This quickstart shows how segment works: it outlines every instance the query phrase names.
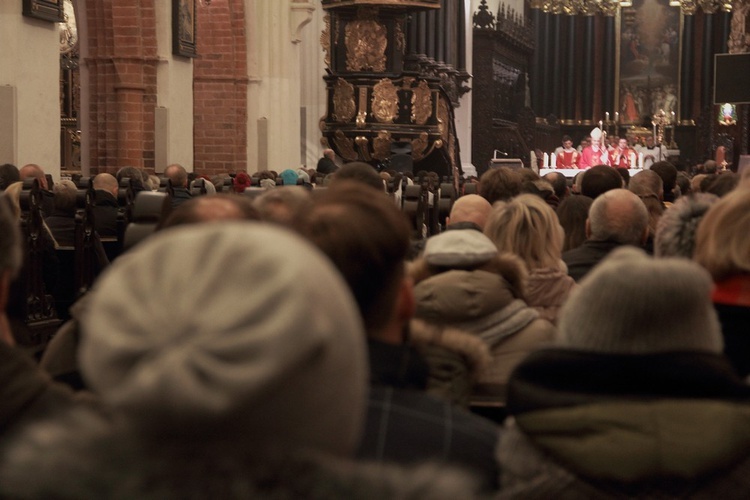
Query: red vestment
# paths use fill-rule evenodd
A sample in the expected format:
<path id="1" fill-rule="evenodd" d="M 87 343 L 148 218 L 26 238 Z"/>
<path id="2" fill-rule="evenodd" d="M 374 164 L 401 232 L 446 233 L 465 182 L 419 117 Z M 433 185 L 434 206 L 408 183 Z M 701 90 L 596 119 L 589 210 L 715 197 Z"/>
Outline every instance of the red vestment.
<path id="1" fill-rule="evenodd" d="M 598 165 L 610 165 L 610 160 L 609 155 L 606 149 L 600 147 L 595 151 L 592 146 L 588 146 L 583 149 L 579 163 L 579 168 L 586 169 Z"/>
<path id="2" fill-rule="evenodd" d="M 580 156 L 577 150 L 571 149 L 568 151 L 564 150 L 557 154 L 556 167 L 558 169 L 567 169 L 578 168 L 578 164 Z"/>
<path id="3" fill-rule="evenodd" d="M 625 148 L 621 150 L 618 148 L 614 148 L 610 153 L 610 165 L 614 167 L 632 168 L 631 159 L 631 154 L 635 155 L 635 151 L 629 148 Z"/>

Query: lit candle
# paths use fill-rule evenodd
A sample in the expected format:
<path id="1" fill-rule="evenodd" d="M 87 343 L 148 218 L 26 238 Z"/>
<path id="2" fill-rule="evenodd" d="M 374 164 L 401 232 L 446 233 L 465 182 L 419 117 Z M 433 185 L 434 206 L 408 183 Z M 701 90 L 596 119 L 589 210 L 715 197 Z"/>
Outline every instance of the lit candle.
<path id="1" fill-rule="evenodd" d="M 638 167 L 639 169 L 643 169 L 644 161 L 644 155 L 643 153 L 639 153 L 638 158 Z"/>
<path id="2" fill-rule="evenodd" d="M 619 123 L 619 113 L 617 112 L 614 113 L 615 118 L 615 122 L 618 123 Z"/>
<path id="3" fill-rule="evenodd" d="M 552 169 L 556 169 L 556 155 L 553 153 L 551 153 L 550 156 L 550 164 Z"/>
<path id="4" fill-rule="evenodd" d="M 672 119 L 672 123 L 675 123 L 675 116 L 676 116 L 674 111 L 672 111 L 671 114 Z"/>
<path id="5" fill-rule="evenodd" d="M 602 124 L 603 126 L 603 123 L 600 119 L 599 124 L 599 128 L 602 129 L 603 129 Z"/>
<path id="6" fill-rule="evenodd" d="M 631 150 L 629 157 L 629 168 L 634 168 L 636 164 L 636 157 L 635 152 L 632 152 Z"/>
<path id="7" fill-rule="evenodd" d="M 549 167 L 549 154 L 545 152 L 543 155 L 543 167 L 544 169 L 548 169 Z"/>
<path id="8" fill-rule="evenodd" d="M 609 112 L 605 112 L 605 121 L 608 122 L 609 122 Z"/>

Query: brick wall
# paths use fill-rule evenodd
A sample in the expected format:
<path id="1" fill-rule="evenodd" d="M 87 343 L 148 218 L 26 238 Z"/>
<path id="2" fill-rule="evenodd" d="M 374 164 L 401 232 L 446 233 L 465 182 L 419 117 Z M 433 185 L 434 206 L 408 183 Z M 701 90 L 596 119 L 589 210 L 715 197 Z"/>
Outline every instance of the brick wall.
<path id="1" fill-rule="evenodd" d="M 194 171 L 200 174 L 212 175 L 217 173 L 247 171 L 247 71 L 244 0 L 227 0 L 222 2 L 214 2 L 209 6 L 198 6 L 197 47 L 199 57 L 194 60 Z"/>
<path id="2" fill-rule="evenodd" d="M 154 0 L 142 0 L 125 6 L 123 2 L 101 0 L 86 2 L 90 57 L 85 61 L 89 69 L 90 101 L 90 160 L 92 173 L 116 171 L 120 167 L 129 165 L 154 169 L 154 109 L 156 105 L 156 80 L 157 46 Z"/>

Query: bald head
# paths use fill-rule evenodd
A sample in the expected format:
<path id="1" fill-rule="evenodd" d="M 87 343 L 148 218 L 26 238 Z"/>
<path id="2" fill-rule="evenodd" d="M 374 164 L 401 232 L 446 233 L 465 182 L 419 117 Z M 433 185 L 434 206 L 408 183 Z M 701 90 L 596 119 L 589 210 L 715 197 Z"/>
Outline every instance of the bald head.
<path id="1" fill-rule="evenodd" d="M 597 241 L 613 241 L 623 244 L 641 245 L 647 240 L 648 232 L 649 214 L 642 200 L 636 194 L 624 189 L 613 189 L 602 194 L 596 198 L 589 211 L 589 217 L 587 221 L 587 230 L 590 239 Z"/>
<path id="2" fill-rule="evenodd" d="M 475 224 L 483 231 L 488 217 L 492 208 L 491 204 L 483 197 L 475 194 L 470 194 L 459 197 L 454 203 L 448 219 L 448 224 L 454 224 L 464 222 L 470 222 Z"/>
<path id="3" fill-rule="evenodd" d="M 22 180 L 29 178 L 35 178 L 38 180 L 41 187 L 46 190 L 48 189 L 48 185 L 44 170 L 38 165 L 34 164 L 27 164 L 21 168 L 19 172 L 20 178 Z"/>
<path id="4" fill-rule="evenodd" d="M 110 193 L 116 197 L 118 193 L 118 182 L 116 178 L 112 175 L 108 173 L 101 173 L 94 177 L 93 186 L 95 190 L 101 190 L 106 191 Z"/>
<path id="5" fill-rule="evenodd" d="M 187 187 L 188 179 L 187 171 L 184 167 L 179 164 L 172 164 L 165 169 L 164 174 L 167 178 L 171 180 L 173 186 L 178 187 Z"/>

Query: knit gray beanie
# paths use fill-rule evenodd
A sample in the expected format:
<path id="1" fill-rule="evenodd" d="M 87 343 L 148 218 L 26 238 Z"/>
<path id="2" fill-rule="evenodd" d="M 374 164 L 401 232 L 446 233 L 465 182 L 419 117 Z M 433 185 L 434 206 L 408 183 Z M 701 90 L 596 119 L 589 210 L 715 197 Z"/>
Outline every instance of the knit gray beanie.
<path id="1" fill-rule="evenodd" d="M 426 242 L 423 256 L 428 264 L 437 266 L 460 267 L 470 267 L 486 263 L 496 256 L 498 251 L 494 243 L 480 231 L 470 229 L 446 231 L 437 235 L 430 237 Z"/>
<path id="2" fill-rule="evenodd" d="M 133 250 L 118 258 L 100 279 L 91 294 L 88 314 L 83 319 L 79 359 L 85 380 L 94 391 L 135 426 L 158 435 L 172 434 L 182 439 L 217 439 L 260 450 L 265 446 L 315 450 L 344 455 L 352 453 L 358 444 L 364 415 L 368 371 L 363 325 L 348 288 L 325 256 L 302 239 L 277 227 L 245 221 L 177 227 L 154 235 Z"/>
<path id="3" fill-rule="evenodd" d="M 562 345 L 570 347 L 607 353 L 640 354 L 675 351 L 700 351 L 721 352 L 724 347 L 719 323 L 711 301 L 712 280 L 708 273 L 696 263 L 680 258 L 653 259 L 636 247 L 623 247 L 615 250 L 586 276 L 562 308 L 558 327 Z"/>

